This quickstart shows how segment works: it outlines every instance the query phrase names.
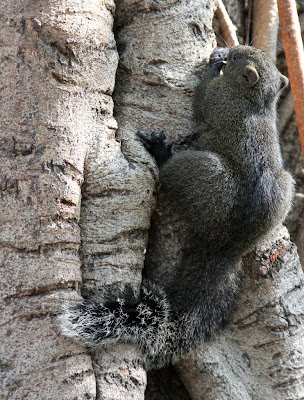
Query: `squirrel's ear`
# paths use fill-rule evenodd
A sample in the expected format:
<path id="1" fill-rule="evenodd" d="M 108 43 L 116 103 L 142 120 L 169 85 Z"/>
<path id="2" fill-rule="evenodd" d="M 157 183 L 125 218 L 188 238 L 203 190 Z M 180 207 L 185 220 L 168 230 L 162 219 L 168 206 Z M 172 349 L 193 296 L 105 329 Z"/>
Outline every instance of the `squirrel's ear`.
<path id="1" fill-rule="evenodd" d="M 260 79 L 259 75 L 257 71 L 254 67 L 248 66 L 247 66 L 242 76 L 243 80 L 242 81 L 244 86 L 250 88 L 248 87 L 253 87 L 259 80 Z"/>
<path id="2" fill-rule="evenodd" d="M 288 86 L 289 82 L 289 79 L 285 76 L 281 74 L 280 75 L 280 88 L 281 90 Z"/>

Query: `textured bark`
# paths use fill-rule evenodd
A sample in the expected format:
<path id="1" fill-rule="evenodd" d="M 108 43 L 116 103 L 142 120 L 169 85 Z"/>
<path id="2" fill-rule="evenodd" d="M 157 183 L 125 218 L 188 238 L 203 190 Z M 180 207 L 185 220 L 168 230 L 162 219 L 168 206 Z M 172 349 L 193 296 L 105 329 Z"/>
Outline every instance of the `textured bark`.
<path id="1" fill-rule="evenodd" d="M 168 138 L 174 142 L 177 147 L 195 134 L 195 125 L 192 118 L 192 97 L 194 89 L 198 81 L 196 74 L 200 71 L 202 62 L 211 51 L 215 44 L 212 28 L 212 19 L 216 5 L 212 1 L 188 0 L 189 1 L 147 2 L 137 1 L 133 2 L 121 1 L 117 2 L 116 21 L 116 37 L 120 58 L 120 65 L 118 69 L 114 96 L 116 116 L 118 123 L 118 136 L 122 142 L 122 150 L 125 156 L 132 164 L 139 163 L 150 180 L 150 187 L 143 190 L 153 194 L 155 189 L 154 185 L 158 171 L 151 157 L 144 149 L 137 136 L 138 130 L 149 132 L 160 130 L 164 130 Z M 143 207 L 151 207 L 146 202 Z"/>
<path id="2" fill-rule="evenodd" d="M 92 362 L 87 350 L 62 336 L 57 326 L 56 316 L 63 302 L 79 298 L 80 271 L 79 244 L 83 240 L 82 253 L 84 261 L 94 256 L 94 263 L 102 265 L 104 272 L 112 271 L 105 283 L 112 280 L 121 281 L 129 273 L 136 285 L 135 273 L 137 266 L 142 263 L 145 244 L 144 235 L 140 233 L 140 244 L 133 245 L 132 231 L 147 229 L 151 205 L 144 207 L 140 204 L 150 197 L 142 186 L 146 178 L 124 159 L 115 135 L 116 123 L 113 117 L 113 102 L 110 96 L 113 90 L 118 57 L 112 29 L 114 5 L 112 1 L 37 1 L 5 1 L 0 4 L 1 34 L 1 180 L 1 287 L 2 301 L 0 398 L 5 399 L 96 399 L 96 383 Z M 136 358 L 136 371 L 131 370 L 129 375 L 136 376 L 133 391 L 141 392 L 133 398 L 142 398 L 145 385 L 145 373 L 138 363 L 138 350 L 126 346 L 119 350 L 119 359 L 125 354 L 130 363 Z M 124 383 L 118 380 L 127 373 L 120 370 L 116 360 L 111 359 L 106 362 L 102 374 L 109 381 L 114 374 L 121 388 Z M 114 397 L 109 387 L 103 398 L 121 399 L 119 389 Z M 84 182 L 81 224 L 81 233 L 79 227 L 81 191 Z M 91 271 L 85 270 L 86 287 Z M 124 261 L 115 255 L 119 252 L 124 253 Z M 134 272 L 130 271 L 126 265 L 132 265 Z M 140 269 L 136 276 L 140 282 Z M 102 391 L 97 385 L 97 394 Z M 117 201 L 118 193 L 122 202 Z M 126 267 L 126 274 L 121 267 Z"/>
<path id="3" fill-rule="evenodd" d="M 114 4 L 111 0 L 47 1 L 18 0 L 0 3 L 0 21 L 2 30 L 0 40 L 1 73 L 0 144 L 2 160 L 0 175 L 1 227 L 0 237 L 1 277 L 1 341 L 0 398 L 6 400 L 69 399 L 143 399 L 146 380 L 138 349 L 134 345 L 119 344 L 89 355 L 86 349 L 61 335 L 56 322 L 56 316 L 63 302 L 75 300 L 107 286 L 119 291 L 128 282 L 137 290 L 140 284 L 151 213 L 155 205 L 156 166 L 135 135 L 138 130 L 151 131 L 163 129 L 177 149 L 195 147 L 195 125 L 192 118 L 192 97 L 203 62 L 215 45 L 211 23 L 216 4 L 211 0 L 117 1 L 116 27 L 117 45 L 121 59 L 115 94 L 117 124 L 113 117 L 113 102 L 111 98 L 117 64 L 117 52 L 112 31 Z M 234 323 L 218 341 L 201 349 L 176 367 L 195 400 L 209 389 L 209 398 L 224 398 L 234 383 L 245 387 L 250 394 L 255 386 L 258 357 L 247 350 L 249 324 L 243 323 L 244 317 L 255 305 L 256 296 L 267 310 L 266 294 L 272 293 L 272 299 L 282 298 L 282 308 L 301 301 L 301 277 L 298 267 L 286 250 L 286 258 L 279 275 L 281 284 L 292 294 L 286 306 L 284 291 L 272 292 L 273 282 L 269 270 L 261 280 L 269 285 L 257 294 L 256 281 L 249 275 Z M 156 215 L 159 231 L 154 224 L 150 241 L 157 245 L 149 256 L 162 268 L 179 260 L 179 239 L 182 228 L 171 214 Z M 302 311 L 293 307 L 287 317 L 296 315 L 295 325 L 299 330 L 289 338 L 290 347 L 284 346 L 281 336 L 276 353 L 267 352 L 266 365 L 273 353 L 279 369 L 273 371 L 275 383 L 283 381 L 285 371 L 295 370 L 295 383 L 302 377 L 302 348 L 297 346 L 290 365 L 287 354 L 301 333 Z M 202 364 L 210 359 L 214 363 L 219 362 L 223 351 L 228 351 L 222 362 L 208 369 L 209 378 L 205 380 Z M 227 373 L 227 359 L 237 361 L 232 372 Z M 274 305 L 266 315 L 268 324 L 277 311 Z M 257 320 L 257 336 L 263 327 L 262 312 Z M 254 369 L 243 372 L 249 357 Z M 275 326 L 274 331 L 284 332 L 284 324 Z M 292 398 L 298 399 L 302 389 L 300 385 Z M 218 388 L 223 397 L 210 396 Z M 297 291 L 292 289 L 295 282 L 299 282 Z M 229 332 L 238 338 L 235 344 Z M 228 382 L 226 390 L 220 382 Z M 287 285 L 290 275 L 294 279 Z M 180 396 L 188 397 L 184 390 Z"/>
<path id="4" fill-rule="evenodd" d="M 225 400 L 243 400 L 247 399 L 262 400 L 277 400 L 302 399 L 304 395 L 304 386 L 303 382 L 304 372 L 304 310 L 303 306 L 304 288 L 304 277 L 295 247 L 289 240 L 288 231 L 284 228 L 275 232 L 271 238 L 260 245 L 258 251 L 246 258 L 242 288 L 232 322 L 214 342 L 204 344 L 190 357 L 186 358 L 178 364 L 177 368 L 191 395 L 194 400 Z"/>
<path id="5" fill-rule="evenodd" d="M 303 306 L 304 286 L 304 277 L 295 247 L 289 240 L 289 236 L 286 229 L 276 231 L 270 239 L 259 246 L 259 251 L 246 259 L 241 291 L 232 322 L 215 340 L 204 344 L 174 365 L 193 400 L 250 400 L 302 399 L 304 395 L 303 379 L 304 375 L 304 310 Z M 180 262 L 180 245 L 182 229 L 170 213 L 166 212 L 170 205 L 160 203 L 153 227 L 147 261 L 168 273 L 175 263 Z M 147 399 L 158 399 L 151 390 Z M 162 226 L 161 221 L 165 221 L 166 226 Z"/>
<path id="6" fill-rule="evenodd" d="M 130 345 L 122 345 L 95 353 L 92 363 L 85 349 L 60 336 L 54 319 L 62 303 L 79 298 L 80 268 L 81 261 L 83 279 L 82 294 L 88 294 L 110 284 L 117 289 L 130 282 L 136 289 L 140 283 L 151 210 L 154 202 L 153 192 L 155 167 L 134 135 L 139 127 L 161 128 L 168 115 L 174 122 L 176 109 L 188 108 L 180 114 L 186 136 L 194 125 L 188 115 L 191 109 L 191 95 L 195 82 L 195 67 L 211 49 L 209 38 L 213 12 L 208 1 L 199 11 L 198 3 L 168 4 L 156 14 L 153 3 L 139 7 L 135 3 L 119 8 L 125 22 L 119 22 L 119 31 L 128 22 L 129 42 L 121 45 L 130 55 L 122 65 L 117 98 L 120 103 L 120 137 L 124 145 L 124 155 L 115 133 L 116 123 L 112 116 L 113 105 L 110 95 L 113 89 L 117 58 L 112 30 L 113 4 L 88 1 L 78 5 L 72 2 L 42 2 L 38 5 L 30 1 L 2 6 L 1 13 L 4 30 L 1 40 L 3 102 L 1 124 L 3 159 L 1 174 L 2 225 L 1 238 L 3 302 L 6 306 L 2 326 L 3 345 L 1 398 L 50 398 L 54 399 L 91 398 L 115 399 L 124 398 L 143 398 L 145 374 L 141 366 L 137 349 Z M 149 61 L 135 51 L 139 39 L 138 28 L 147 34 L 141 45 Z M 172 106 L 166 100 L 167 112 L 162 116 L 163 100 L 175 89 Z M 162 20 L 170 38 L 163 47 L 164 37 L 157 24 Z M 145 100 L 136 102 L 134 92 L 141 97 L 146 95 L 148 88 L 151 93 Z M 160 84 L 158 92 L 151 91 L 151 85 Z M 209 25 L 198 26 L 207 18 Z M 80 209 L 80 190 L 82 182 L 82 201 Z M 77 252 L 81 241 L 81 260 Z M 150 30 L 144 31 L 150 18 Z M 126 69 L 130 77 L 124 82 Z M 184 30 L 187 41 L 179 34 Z M 179 16 L 186 12 L 183 21 Z M 174 16 L 174 23 L 167 23 Z M 134 18 L 137 24 L 129 23 Z M 193 48 L 189 51 L 190 39 Z"/>

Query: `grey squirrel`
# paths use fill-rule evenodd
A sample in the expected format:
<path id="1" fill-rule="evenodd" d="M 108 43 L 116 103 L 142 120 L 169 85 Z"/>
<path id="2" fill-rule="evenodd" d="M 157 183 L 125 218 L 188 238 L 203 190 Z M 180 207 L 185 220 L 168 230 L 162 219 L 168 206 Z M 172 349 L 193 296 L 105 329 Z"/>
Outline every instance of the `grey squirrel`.
<path id="1" fill-rule="evenodd" d="M 100 302 L 88 299 L 67 306 L 60 318 L 63 333 L 93 348 L 120 340 L 137 343 L 142 351 L 146 369 L 162 367 L 178 356 L 190 350 L 202 341 L 213 337 L 229 320 L 238 291 L 242 266 L 242 258 L 259 240 L 284 219 L 290 208 L 294 190 L 294 184 L 291 175 L 284 170 L 276 126 L 276 107 L 281 90 L 287 85 L 288 79 L 280 74 L 271 59 L 260 50 L 245 45 L 228 48 L 215 48 L 194 96 L 194 110 L 200 135 L 200 151 L 181 151 L 171 157 L 171 145 L 166 142 L 164 134 L 140 135 L 140 139 L 155 159 L 160 168 L 160 190 L 187 226 L 182 261 L 169 276 L 154 283 L 144 278 L 139 296 L 135 296 L 132 290 L 127 288 L 123 294 L 104 293 Z"/>

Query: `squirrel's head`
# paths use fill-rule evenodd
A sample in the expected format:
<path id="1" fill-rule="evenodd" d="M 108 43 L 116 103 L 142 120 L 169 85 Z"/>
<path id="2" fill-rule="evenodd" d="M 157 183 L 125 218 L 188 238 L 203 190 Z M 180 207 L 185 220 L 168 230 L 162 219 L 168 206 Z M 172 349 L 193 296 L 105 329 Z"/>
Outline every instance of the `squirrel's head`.
<path id="1" fill-rule="evenodd" d="M 223 67 L 221 71 L 222 79 L 224 79 L 243 93 L 246 97 L 251 96 L 255 93 L 265 99 L 270 99 L 277 96 L 288 83 L 288 79 L 278 71 L 274 63 L 267 54 L 259 49 L 252 47 L 243 45 L 230 48 L 229 52 L 226 59 L 223 63 Z"/>

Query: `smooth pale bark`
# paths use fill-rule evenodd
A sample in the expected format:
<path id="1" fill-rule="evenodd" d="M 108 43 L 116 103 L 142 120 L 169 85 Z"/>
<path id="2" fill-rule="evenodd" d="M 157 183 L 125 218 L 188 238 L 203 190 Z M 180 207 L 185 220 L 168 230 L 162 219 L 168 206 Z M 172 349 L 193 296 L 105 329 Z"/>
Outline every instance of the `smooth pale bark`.
<path id="1" fill-rule="evenodd" d="M 236 34 L 237 30 L 235 26 L 233 24 L 222 0 L 218 0 L 218 6 L 216 10 L 216 16 L 218 20 L 221 32 L 221 36 L 224 41 L 225 45 L 229 47 L 240 45 Z"/>
<path id="2" fill-rule="evenodd" d="M 256 47 L 261 49 L 268 53 L 268 54 L 274 61 L 276 60 L 277 42 L 279 22 L 277 0 L 270 0 L 266 1 L 262 0 L 254 0 L 253 3 L 252 37 L 251 44 Z"/>

